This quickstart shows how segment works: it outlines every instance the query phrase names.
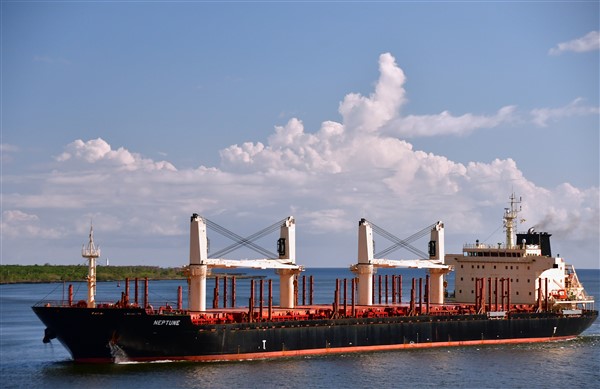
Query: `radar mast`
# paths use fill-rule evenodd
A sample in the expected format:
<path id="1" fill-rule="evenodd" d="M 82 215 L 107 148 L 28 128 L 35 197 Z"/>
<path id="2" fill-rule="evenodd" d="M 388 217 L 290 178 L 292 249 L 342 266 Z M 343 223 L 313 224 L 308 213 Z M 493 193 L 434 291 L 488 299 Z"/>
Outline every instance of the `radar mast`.
<path id="1" fill-rule="evenodd" d="M 506 244 L 507 248 L 511 248 L 515 245 L 514 238 L 514 232 L 516 221 L 517 215 L 521 210 L 521 206 L 519 205 L 517 210 L 517 205 L 521 203 L 521 198 L 520 196 L 517 202 L 516 196 L 513 192 L 510 197 L 510 208 L 505 208 L 505 212 L 503 217 L 504 221 L 504 228 L 506 232 Z"/>

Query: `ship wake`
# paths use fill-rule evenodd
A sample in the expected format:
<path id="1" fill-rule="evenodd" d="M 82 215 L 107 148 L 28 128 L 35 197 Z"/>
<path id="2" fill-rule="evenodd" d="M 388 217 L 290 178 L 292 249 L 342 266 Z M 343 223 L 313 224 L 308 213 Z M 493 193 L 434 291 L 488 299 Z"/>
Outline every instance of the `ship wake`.
<path id="1" fill-rule="evenodd" d="M 131 362 L 125 351 L 118 345 L 115 342 L 111 341 L 108 344 L 109 349 L 114 362 L 114 363 L 118 364 L 131 363 Z"/>

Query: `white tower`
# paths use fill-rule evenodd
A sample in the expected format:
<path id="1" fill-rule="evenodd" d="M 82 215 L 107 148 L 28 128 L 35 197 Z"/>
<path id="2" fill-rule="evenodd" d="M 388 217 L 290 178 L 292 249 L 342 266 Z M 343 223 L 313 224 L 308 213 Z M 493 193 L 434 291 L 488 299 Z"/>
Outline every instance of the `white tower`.
<path id="1" fill-rule="evenodd" d="M 296 250 L 295 241 L 295 219 L 291 216 L 289 216 L 282 225 L 280 231 L 280 238 L 278 241 L 278 247 L 279 259 L 280 261 L 290 265 L 295 265 Z M 275 272 L 280 276 L 280 306 L 283 308 L 294 308 L 295 299 L 294 298 L 294 278 L 301 271 L 297 269 L 279 269 Z"/>
<path id="2" fill-rule="evenodd" d="M 201 312 L 206 310 L 206 279 L 208 272 L 208 267 L 206 263 L 208 255 L 208 241 L 207 236 L 206 221 L 197 214 L 193 214 L 191 218 L 190 233 L 190 246 L 189 283 L 189 290 L 188 303 L 190 311 L 199 311 Z"/>
<path id="3" fill-rule="evenodd" d="M 372 305 L 373 299 L 373 275 L 375 271 L 373 264 L 374 249 L 373 242 L 373 234 L 371 225 L 365 219 L 361 219 L 359 223 L 358 236 L 358 263 L 354 271 L 358 276 L 358 305 Z"/>
<path id="4" fill-rule="evenodd" d="M 87 278 L 88 290 L 88 295 L 87 304 L 88 308 L 94 308 L 96 304 L 95 305 L 96 283 L 96 260 L 100 255 L 100 251 L 99 247 L 96 247 L 93 240 L 93 225 L 90 226 L 89 241 L 86 247 L 85 244 L 82 248 L 82 257 L 86 258 L 89 262 L 88 267 L 88 274 Z"/>
<path id="5" fill-rule="evenodd" d="M 429 250 L 430 260 L 439 261 L 440 264 L 444 264 L 445 258 L 445 248 L 444 225 L 442 222 L 438 221 L 431 230 L 431 238 L 429 244 Z M 449 269 L 431 268 L 429 269 L 430 279 L 430 302 L 434 304 L 444 304 L 444 281 L 443 276 L 449 272 Z"/>

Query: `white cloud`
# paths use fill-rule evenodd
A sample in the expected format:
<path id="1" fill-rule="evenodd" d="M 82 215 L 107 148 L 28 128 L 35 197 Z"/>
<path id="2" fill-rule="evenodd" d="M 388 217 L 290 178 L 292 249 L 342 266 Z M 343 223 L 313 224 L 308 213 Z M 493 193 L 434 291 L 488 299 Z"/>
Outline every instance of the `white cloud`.
<path id="1" fill-rule="evenodd" d="M 397 66 L 394 58 L 388 53 L 380 55 L 379 62 L 380 77 L 376 85 L 375 90 L 368 98 L 355 93 L 348 94 L 340 104 L 339 111 L 343 118 L 347 130 L 351 132 L 372 132 L 377 130 L 397 116 L 398 110 L 406 101 L 403 85 L 406 79 L 403 71 Z"/>
<path id="2" fill-rule="evenodd" d="M 565 184 L 553 189 L 540 188 L 526 178 L 513 159 L 496 159 L 490 163 L 474 162 L 464 165 L 442 156 L 415 150 L 409 142 L 398 138 L 398 134 L 427 136 L 433 133 L 458 134 L 499 125 L 514 119 L 515 107 L 507 106 L 490 115 L 465 114 L 455 117 L 448 113 L 424 116 L 401 116 L 400 111 L 406 100 L 405 77 L 390 54 L 380 56 L 380 77 L 372 94 L 367 97 L 356 94 L 347 95 L 339 106 L 344 122 L 325 121 L 316 132 L 307 131 L 297 117 L 276 128 L 265 143 L 249 142 L 221 149 L 221 166 L 178 170 L 168 161 L 157 162 L 121 147 L 116 150 L 103 139 L 71 142 L 58 157 L 55 170 L 30 181 L 36 189 L 25 193 L 7 190 L 3 206 L 21 212 L 5 213 L 2 227 L 25 234 L 24 225 L 43 224 L 46 231 L 62 231 L 46 237 L 62 238 L 66 234 L 79 245 L 91 216 L 106 249 L 111 241 L 125 242 L 112 248 L 111 261 L 119 255 L 129 261 L 147 261 L 150 254 L 158 265 L 182 265 L 187 261 L 187 219 L 194 211 L 225 225 L 234 225 L 239 234 L 250 233 L 292 213 L 297 219 L 299 236 L 309 241 L 299 241 L 299 262 L 308 266 L 345 266 L 354 260 L 356 253 L 356 221 L 365 217 L 399 235 L 416 231 L 438 220 L 446 221 L 448 251 L 461 249 L 463 240 L 452 241 L 451 237 L 491 232 L 498 229 L 509 194 L 513 190 L 524 197 L 524 216 L 530 224 L 546 225 L 550 231 L 559 229 L 562 238 L 597 255 L 599 229 L 598 188 L 581 189 Z M 544 123 L 553 115 L 538 113 L 539 123 Z M 42 212 L 53 214 L 51 218 L 34 219 Z M 9 236 L 13 241 L 21 238 L 15 232 Z M 36 249 L 32 246 L 30 255 L 37 259 Z M 128 251 L 132 246 L 141 254 Z"/>
<path id="3" fill-rule="evenodd" d="M 570 41 L 560 43 L 555 47 L 550 49 L 549 52 L 550 55 L 559 55 L 565 52 L 574 52 L 579 53 L 593 51 L 600 49 L 600 33 L 597 31 L 592 31 L 584 36 Z"/>
<path id="4" fill-rule="evenodd" d="M 439 114 L 431 115 L 410 115 L 399 118 L 388 128 L 389 132 L 402 136 L 409 137 L 435 136 L 438 135 L 463 135 L 478 129 L 487 128 L 493 128 L 505 123 L 509 123 L 515 120 L 516 106 L 504 106 L 495 114 L 490 116 L 480 115 L 476 115 L 468 113 L 460 116 L 453 116 L 449 111 L 444 111 Z"/>
<path id="5" fill-rule="evenodd" d="M 7 210 L 2 212 L 1 230 L 4 237 L 13 238 L 19 238 L 28 240 L 33 249 L 36 243 L 36 239 L 55 239 L 60 238 L 64 235 L 59 230 L 59 228 L 43 228 L 40 223 L 40 219 L 37 215 L 24 212 L 20 210 L 12 209 L 14 210 Z"/>
<path id="6" fill-rule="evenodd" d="M 320 172 L 340 172 L 340 167 L 337 160 L 334 156 L 335 146 L 342 142 L 344 138 L 344 130 L 341 124 L 332 122 L 324 122 L 321 129 L 317 134 L 305 133 L 303 124 L 300 120 L 293 118 L 284 126 L 275 126 L 275 133 L 268 138 L 268 145 L 266 146 L 259 142 L 255 143 L 247 142 L 240 146 L 233 145 L 221 151 L 221 157 L 225 166 L 232 169 L 273 171 L 284 169 L 294 169 L 303 171 L 310 170 Z"/>
<path id="7" fill-rule="evenodd" d="M 581 116 L 593 114 L 598 115 L 600 112 L 600 108 L 592 106 L 585 106 L 581 104 L 585 101 L 581 98 L 577 98 L 565 106 L 556 108 L 544 108 L 534 109 L 530 112 L 533 123 L 541 127 L 546 127 L 549 121 L 556 121 L 563 118 L 577 116 Z"/>
<path id="8" fill-rule="evenodd" d="M 0 150 L 2 153 L 11 152 L 15 152 L 19 151 L 19 148 L 17 146 L 5 143 L 1 143 L 3 144 L 0 144 Z"/>
<path id="9" fill-rule="evenodd" d="M 13 159 L 12 154 L 20 151 L 19 147 L 9 144 L 5 143 L 1 143 L 0 146 L 0 153 L 1 157 L 0 157 L 2 162 L 5 163 L 11 162 Z"/>
<path id="10" fill-rule="evenodd" d="M 103 162 L 127 170 L 136 170 L 140 169 L 149 170 L 176 170 L 173 165 L 165 161 L 155 162 L 149 159 L 142 158 L 139 154 L 132 153 L 122 147 L 116 150 L 112 150 L 111 146 L 101 138 L 87 141 L 77 140 L 67 145 L 66 149 L 63 153 L 56 157 L 56 160 L 62 162 L 72 159 L 93 163 Z"/>

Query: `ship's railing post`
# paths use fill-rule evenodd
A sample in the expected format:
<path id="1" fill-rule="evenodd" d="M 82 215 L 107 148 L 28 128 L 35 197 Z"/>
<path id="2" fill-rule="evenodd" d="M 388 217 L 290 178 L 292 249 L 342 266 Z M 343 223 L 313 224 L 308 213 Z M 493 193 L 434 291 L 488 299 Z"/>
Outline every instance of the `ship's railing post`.
<path id="1" fill-rule="evenodd" d="M 219 276 L 215 276 L 215 286 L 213 290 L 213 307 L 214 309 L 218 308 L 219 294 Z"/>
<path id="2" fill-rule="evenodd" d="M 231 308 L 235 308 L 236 300 L 236 276 L 232 276 L 231 283 L 231 287 L 232 291 L 231 296 Z"/>
<path id="3" fill-rule="evenodd" d="M 272 288 L 272 281 L 270 278 L 268 281 L 268 320 L 270 321 L 272 320 L 273 306 L 272 301 L 273 303 Z"/>
<path id="4" fill-rule="evenodd" d="M 149 305 L 148 296 L 148 277 L 145 277 L 144 286 L 144 309 L 147 309 Z"/>
<path id="5" fill-rule="evenodd" d="M 376 302 L 375 297 L 376 293 L 375 295 L 376 276 L 374 274 L 372 277 L 372 300 L 371 304 L 374 305 Z"/>
<path id="6" fill-rule="evenodd" d="M 313 301 L 314 285 L 314 280 L 312 274 L 309 278 L 309 288 L 310 286 L 309 295 L 309 304 L 312 305 L 313 305 Z"/>
<path id="7" fill-rule="evenodd" d="M 430 276 L 428 275 L 426 275 L 425 286 L 425 295 L 426 309 L 426 313 L 429 314 L 430 312 Z"/>
<path id="8" fill-rule="evenodd" d="M 138 277 L 135 277 L 134 282 L 135 282 L 134 293 L 135 293 L 134 298 L 134 302 L 137 307 L 139 303 L 138 298 Z"/>
<path id="9" fill-rule="evenodd" d="M 548 282 L 549 282 L 548 278 L 545 278 L 545 311 L 548 311 L 549 309 L 549 299 L 548 286 Z"/>
<path id="10" fill-rule="evenodd" d="M 351 281 L 351 295 L 352 313 L 352 317 L 356 317 L 355 298 L 356 283 L 356 279 L 354 276 Z"/>
<path id="11" fill-rule="evenodd" d="M 226 274 L 224 277 L 223 286 L 223 308 L 227 308 L 227 296 L 228 298 L 227 291 L 228 293 L 227 286 L 227 282 L 228 278 Z"/>
<path id="12" fill-rule="evenodd" d="M 127 276 L 125 279 L 125 291 L 124 300 L 123 302 L 126 307 L 129 306 L 129 279 Z"/>
<path id="13" fill-rule="evenodd" d="M 344 316 L 347 316 L 347 280 L 348 279 L 344 278 L 343 283 L 343 291 L 344 289 L 343 296 L 344 312 Z"/>
<path id="14" fill-rule="evenodd" d="M 178 286 L 178 295 L 177 304 L 177 308 L 180 312 L 182 309 L 182 287 L 180 286 Z"/>
<path id="15" fill-rule="evenodd" d="M 298 297 L 299 293 L 298 288 L 298 275 L 294 275 L 293 277 L 293 281 L 294 299 L 294 307 L 298 306 Z"/>
<path id="16" fill-rule="evenodd" d="M 249 322 L 253 322 L 254 308 L 255 285 L 255 280 L 251 278 L 250 284 L 250 288 L 249 307 L 248 318 Z"/>
<path id="17" fill-rule="evenodd" d="M 70 308 L 73 304 L 73 285 L 71 284 L 69 284 L 68 291 L 68 305 Z"/>
<path id="18" fill-rule="evenodd" d="M 259 320 L 262 321 L 263 315 L 263 286 L 264 280 L 260 278 L 259 283 Z"/>
<path id="19" fill-rule="evenodd" d="M 402 300 L 402 275 L 399 275 L 398 278 L 398 285 L 397 289 L 398 293 L 398 303 L 401 304 Z"/>
<path id="20" fill-rule="evenodd" d="M 419 286 L 419 315 L 422 314 L 422 301 L 423 303 L 422 296 L 422 279 L 423 278 L 419 277 L 418 288 Z"/>
<path id="21" fill-rule="evenodd" d="M 412 278 L 411 294 L 410 305 L 410 314 L 413 315 L 415 314 L 415 310 L 416 306 L 415 301 L 416 279 L 414 278 Z"/>
<path id="22" fill-rule="evenodd" d="M 496 276 L 494 279 L 495 286 L 494 287 L 494 301 L 495 299 L 494 307 L 494 311 L 498 311 L 498 279 Z"/>
<path id="23" fill-rule="evenodd" d="M 302 277 L 302 305 L 305 306 L 306 304 L 306 277 L 304 274 Z"/>

